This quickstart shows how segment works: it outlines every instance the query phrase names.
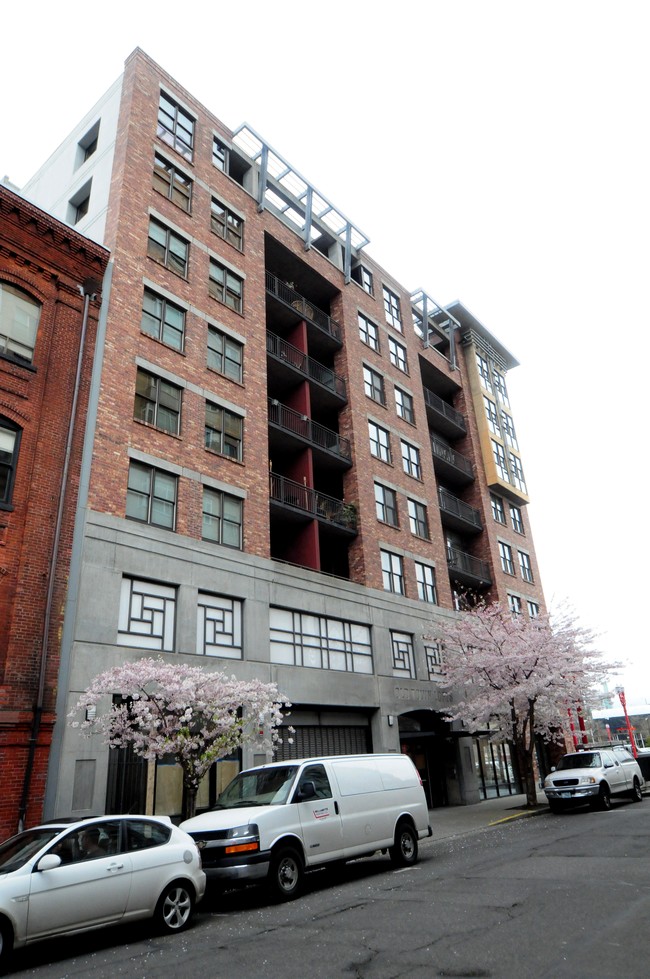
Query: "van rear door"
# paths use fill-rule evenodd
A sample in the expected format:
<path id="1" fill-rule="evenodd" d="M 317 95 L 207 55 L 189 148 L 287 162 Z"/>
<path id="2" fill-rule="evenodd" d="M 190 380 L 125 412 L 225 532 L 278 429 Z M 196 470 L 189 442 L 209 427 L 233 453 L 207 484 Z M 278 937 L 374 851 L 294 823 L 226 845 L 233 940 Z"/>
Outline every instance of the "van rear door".
<path id="1" fill-rule="evenodd" d="M 319 763 L 306 765 L 300 775 L 292 800 L 297 805 L 300 821 L 307 866 L 343 857 L 343 842 L 342 823 L 338 805 L 333 796 L 331 784 L 324 765 Z"/>

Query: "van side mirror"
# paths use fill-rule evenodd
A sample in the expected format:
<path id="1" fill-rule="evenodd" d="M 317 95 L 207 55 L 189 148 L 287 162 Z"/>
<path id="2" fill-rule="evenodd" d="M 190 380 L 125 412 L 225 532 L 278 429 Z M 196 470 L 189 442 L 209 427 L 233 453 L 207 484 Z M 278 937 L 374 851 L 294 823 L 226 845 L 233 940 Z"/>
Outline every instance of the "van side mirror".
<path id="1" fill-rule="evenodd" d="M 316 789 L 315 784 L 312 780 L 307 780 L 302 782 L 296 795 L 296 801 L 299 802 L 306 801 L 310 799 L 316 798 Z"/>

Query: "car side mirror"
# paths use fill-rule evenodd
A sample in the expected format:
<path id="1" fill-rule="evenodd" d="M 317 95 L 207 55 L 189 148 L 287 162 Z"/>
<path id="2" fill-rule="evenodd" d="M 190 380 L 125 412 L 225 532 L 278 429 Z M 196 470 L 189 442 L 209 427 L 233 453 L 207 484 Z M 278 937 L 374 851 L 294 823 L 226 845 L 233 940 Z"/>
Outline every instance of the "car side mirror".
<path id="1" fill-rule="evenodd" d="M 296 801 L 300 802 L 315 798 L 316 798 L 316 791 L 315 784 L 312 780 L 307 780 L 302 783 L 296 797 Z"/>
<path id="2" fill-rule="evenodd" d="M 39 872 L 54 869 L 62 864 L 62 861 L 59 855 L 52 853 L 47 853 L 38 862 L 34 869 Z"/>

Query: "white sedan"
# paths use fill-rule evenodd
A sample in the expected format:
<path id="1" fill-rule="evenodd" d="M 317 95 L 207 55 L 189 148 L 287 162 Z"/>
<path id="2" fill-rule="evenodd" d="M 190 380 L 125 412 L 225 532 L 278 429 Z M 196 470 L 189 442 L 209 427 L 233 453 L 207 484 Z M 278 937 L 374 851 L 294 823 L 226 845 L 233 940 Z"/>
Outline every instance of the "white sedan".
<path id="1" fill-rule="evenodd" d="M 73 823 L 51 822 L 23 832 L 0 844 L 0 967 L 5 965 L 12 949 L 60 934 L 78 932 L 113 924 L 153 917 L 161 931 L 178 932 L 188 924 L 195 905 L 205 893 L 206 880 L 197 846 L 189 835 L 175 827 L 167 817 L 135 816 L 105 816 L 81 820 Z"/>

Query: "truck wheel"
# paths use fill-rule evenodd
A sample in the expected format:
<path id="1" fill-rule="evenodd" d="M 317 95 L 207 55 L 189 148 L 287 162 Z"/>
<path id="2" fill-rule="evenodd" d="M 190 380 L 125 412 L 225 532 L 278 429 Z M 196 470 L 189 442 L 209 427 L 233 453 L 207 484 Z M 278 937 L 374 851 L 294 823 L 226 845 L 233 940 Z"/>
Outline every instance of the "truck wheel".
<path id="1" fill-rule="evenodd" d="M 406 821 L 398 824 L 395 836 L 395 844 L 389 851 L 391 860 L 399 866 L 409 866 L 415 864 L 418 858 L 418 840 L 417 835 L 412 825 Z"/>
<path id="2" fill-rule="evenodd" d="M 606 784 L 601 785 L 597 800 L 596 808 L 601 811 L 607 811 L 611 809 L 611 797 L 610 790 Z"/>
<path id="3" fill-rule="evenodd" d="M 642 790 L 639 781 L 635 776 L 633 783 L 633 788 L 630 793 L 630 797 L 633 802 L 641 802 L 643 798 Z"/>
<path id="4" fill-rule="evenodd" d="M 297 850 L 288 846 L 280 849 L 274 855 L 271 862 L 268 879 L 268 885 L 274 897 L 283 900 L 291 900 L 299 893 L 303 879 L 303 866 L 302 859 Z"/>
<path id="5" fill-rule="evenodd" d="M 549 808 L 552 814 L 561 814 L 564 810 L 564 806 L 558 801 L 554 799 L 548 801 Z"/>

